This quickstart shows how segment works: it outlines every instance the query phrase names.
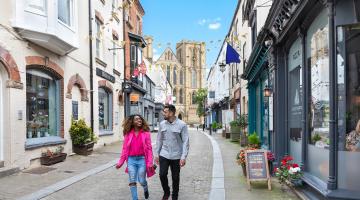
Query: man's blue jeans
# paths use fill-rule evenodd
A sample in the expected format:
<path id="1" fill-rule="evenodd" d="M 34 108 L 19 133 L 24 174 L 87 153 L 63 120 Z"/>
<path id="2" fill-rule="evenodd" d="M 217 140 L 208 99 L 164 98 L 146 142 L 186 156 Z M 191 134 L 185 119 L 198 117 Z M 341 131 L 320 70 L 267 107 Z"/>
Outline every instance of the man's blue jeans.
<path id="1" fill-rule="evenodd" d="M 144 192 L 148 190 L 148 187 L 146 179 L 146 170 L 145 157 L 143 156 L 129 156 L 128 161 L 128 166 L 129 182 L 130 190 L 132 195 L 132 199 L 134 200 L 138 200 L 137 189 L 136 183 L 137 181 L 143 186 L 144 190 Z"/>

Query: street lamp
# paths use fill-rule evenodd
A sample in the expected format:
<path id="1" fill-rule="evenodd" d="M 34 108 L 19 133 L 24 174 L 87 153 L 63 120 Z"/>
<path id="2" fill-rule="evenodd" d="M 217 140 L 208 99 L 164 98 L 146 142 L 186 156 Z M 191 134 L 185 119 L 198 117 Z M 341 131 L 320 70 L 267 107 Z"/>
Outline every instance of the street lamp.
<path id="1" fill-rule="evenodd" d="M 264 97 L 270 97 L 272 93 L 272 90 L 267 84 L 264 89 Z"/>
<path id="2" fill-rule="evenodd" d="M 223 73 L 226 69 L 225 70 L 226 64 L 223 62 L 219 64 L 220 68 L 220 71 Z"/>
<path id="3" fill-rule="evenodd" d="M 131 82 L 130 82 L 126 80 L 124 80 L 124 82 L 122 84 L 122 91 L 126 94 L 124 95 L 125 97 L 125 107 L 124 112 L 125 110 L 124 114 L 126 118 L 129 115 L 130 111 L 130 102 L 129 93 L 133 92 L 132 91 L 132 87 Z"/>

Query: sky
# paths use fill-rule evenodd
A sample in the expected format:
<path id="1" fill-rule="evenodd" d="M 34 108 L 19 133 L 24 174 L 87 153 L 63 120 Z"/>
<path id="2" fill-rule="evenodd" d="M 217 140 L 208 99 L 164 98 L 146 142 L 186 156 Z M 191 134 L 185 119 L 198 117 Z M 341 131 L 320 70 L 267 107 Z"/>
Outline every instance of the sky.
<path id="1" fill-rule="evenodd" d="M 169 44 L 175 54 L 176 47 L 176 43 L 183 39 L 207 42 L 206 43 L 206 49 L 211 50 L 207 52 L 207 68 L 210 68 L 214 63 L 217 57 L 224 39 L 229 29 L 237 4 L 237 0 L 141 0 L 141 3 L 145 11 L 145 15 L 143 18 L 143 34 L 153 36 L 154 40 L 153 44 L 154 54 L 154 58 L 157 59 Z"/>

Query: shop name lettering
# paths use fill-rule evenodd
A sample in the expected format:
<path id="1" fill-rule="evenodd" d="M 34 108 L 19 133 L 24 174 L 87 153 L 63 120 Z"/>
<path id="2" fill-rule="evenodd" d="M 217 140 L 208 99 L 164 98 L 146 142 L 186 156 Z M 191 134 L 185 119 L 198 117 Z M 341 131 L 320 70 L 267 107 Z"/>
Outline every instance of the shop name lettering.
<path id="1" fill-rule="evenodd" d="M 103 70 L 97 68 L 96 70 L 96 74 L 101 77 L 106 79 L 114 83 L 115 81 L 115 77 L 111 75 L 104 71 L 101 71 Z"/>

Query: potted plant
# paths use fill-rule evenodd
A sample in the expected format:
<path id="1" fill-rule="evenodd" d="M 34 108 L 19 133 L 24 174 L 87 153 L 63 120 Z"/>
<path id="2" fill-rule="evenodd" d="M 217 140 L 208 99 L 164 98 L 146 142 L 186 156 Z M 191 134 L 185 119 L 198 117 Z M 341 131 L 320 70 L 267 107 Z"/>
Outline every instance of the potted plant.
<path id="1" fill-rule="evenodd" d="M 215 131 L 216 133 L 217 126 L 218 128 L 217 122 L 213 122 L 211 126 L 211 127 L 214 133 Z"/>
<path id="2" fill-rule="evenodd" d="M 72 123 L 69 131 L 73 145 L 73 150 L 76 154 L 83 155 L 89 155 L 92 153 L 94 144 L 97 140 L 97 139 L 92 131 L 90 127 L 88 127 L 83 119 L 81 119 L 76 121 L 72 119 Z"/>
<path id="3" fill-rule="evenodd" d="M 240 134 L 241 128 L 239 122 L 239 120 L 234 120 L 230 122 L 230 126 L 231 130 L 230 131 L 230 135 L 231 141 L 239 141 L 240 139 Z"/>
<path id="4" fill-rule="evenodd" d="M 256 149 L 260 147 L 260 142 L 261 144 L 259 136 L 258 136 L 255 131 L 254 133 L 248 136 L 248 139 L 249 147 L 256 148 Z"/>
<path id="5" fill-rule="evenodd" d="M 223 128 L 222 124 L 218 123 L 217 124 L 217 130 L 216 128 L 217 132 L 217 133 L 221 134 L 222 132 L 222 128 Z"/>
<path id="6" fill-rule="evenodd" d="M 51 151 L 50 149 L 47 149 L 46 152 L 42 152 L 40 159 L 41 164 L 44 165 L 53 165 L 53 164 L 61 162 L 65 160 L 67 156 L 67 154 L 63 152 L 64 147 L 62 146 L 58 146 L 55 151 Z"/>
<path id="7" fill-rule="evenodd" d="M 273 153 L 271 151 L 267 151 L 267 157 L 269 169 L 270 174 L 273 175 L 273 170 L 274 172 L 273 167 L 273 162 L 275 161 L 275 157 Z"/>
<path id="8" fill-rule="evenodd" d="M 246 128 L 248 125 L 247 116 L 246 114 L 242 114 L 239 118 L 238 121 L 239 121 L 238 123 L 241 130 L 240 135 L 240 145 L 242 146 L 246 146 L 248 142 L 247 140 L 248 138 L 246 132 Z"/>
<path id="9" fill-rule="evenodd" d="M 241 149 L 239 153 L 238 153 L 236 157 L 236 163 L 237 161 L 238 165 L 241 165 L 243 173 L 243 174 L 246 178 L 247 174 L 246 169 L 245 151 L 248 150 L 255 150 L 255 148 L 254 148 L 249 147 L 245 149 Z"/>
<path id="10" fill-rule="evenodd" d="M 300 186 L 302 185 L 302 181 L 301 178 L 303 175 L 303 174 L 299 165 L 298 164 L 293 162 L 293 158 L 290 156 L 284 156 L 284 157 L 281 162 L 281 164 L 279 168 L 275 168 L 275 174 L 279 181 L 281 185 L 288 184 L 295 187 Z"/>

